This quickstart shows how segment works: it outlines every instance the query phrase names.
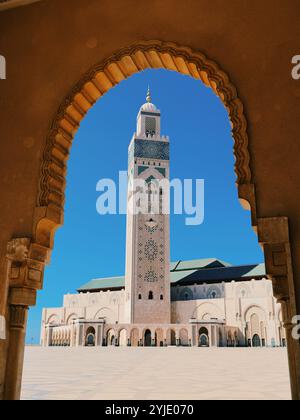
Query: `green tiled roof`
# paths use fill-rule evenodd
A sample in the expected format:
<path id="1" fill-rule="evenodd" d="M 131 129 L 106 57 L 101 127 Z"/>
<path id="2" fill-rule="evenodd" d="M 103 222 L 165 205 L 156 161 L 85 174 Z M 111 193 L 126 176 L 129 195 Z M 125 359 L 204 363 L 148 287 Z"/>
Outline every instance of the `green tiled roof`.
<path id="1" fill-rule="evenodd" d="M 222 261 L 215 258 L 210 258 L 208 259 L 200 259 L 184 261 L 180 261 L 177 263 L 176 270 L 190 270 L 194 269 L 194 270 L 211 267 L 211 268 L 215 268 L 225 266 L 230 266 L 230 264 Z"/>
<path id="2" fill-rule="evenodd" d="M 254 268 L 247 273 L 246 274 L 247 277 L 264 276 L 266 274 L 265 265 L 266 264 L 263 263 L 256 265 Z M 245 276 L 246 275 L 242 276 L 245 277 Z"/>
<path id="3" fill-rule="evenodd" d="M 198 271 L 199 270 L 183 270 L 179 271 L 175 270 L 177 271 L 171 271 L 170 274 L 170 281 L 171 283 L 175 283 L 192 274 Z"/>
<path id="4" fill-rule="evenodd" d="M 118 277 L 112 277 L 93 279 L 79 288 L 78 291 L 94 290 L 107 289 L 121 288 L 125 286 L 125 278 L 124 276 L 120 276 Z"/>
<path id="5" fill-rule="evenodd" d="M 174 285 L 179 285 L 200 283 L 209 283 L 236 280 L 246 278 L 261 277 L 265 276 L 265 264 L 238 266 L 233 266 L 226 262 L 212 258 L 210 259 L 201 259 L 186 261 L 179 261 L 170 263 L 170 282 Z M 83 292 L 120 289 L 125 288 L 125 276 L 120 276 L 118 277 L 112 277 L 93 279 L 79 288 L 77 292 Z"/>

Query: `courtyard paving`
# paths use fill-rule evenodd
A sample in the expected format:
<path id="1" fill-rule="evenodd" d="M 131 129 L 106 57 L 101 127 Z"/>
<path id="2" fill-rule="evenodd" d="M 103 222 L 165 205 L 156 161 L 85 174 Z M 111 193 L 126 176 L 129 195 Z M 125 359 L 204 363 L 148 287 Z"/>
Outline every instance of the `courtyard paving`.
<path id="1" fill-rule="evenodd" d="M 289 384 L 287 353 L 285 349 L 238 349 L 226 348 L 214 349 L 192 348 L 129 348 L 125 347 L 83 348 L 52 348 L 26 347 L 22 393 L 22 399 L 53 399 L 106 399 L 110 400 L 125 399 L 143 400 L 148 399 L 166 399 L 173 400 L 192 399 L 197 400 L 212 399 L 241 399 L 254 400 L 258 399 L 279 400 L 291 398 Z"/>

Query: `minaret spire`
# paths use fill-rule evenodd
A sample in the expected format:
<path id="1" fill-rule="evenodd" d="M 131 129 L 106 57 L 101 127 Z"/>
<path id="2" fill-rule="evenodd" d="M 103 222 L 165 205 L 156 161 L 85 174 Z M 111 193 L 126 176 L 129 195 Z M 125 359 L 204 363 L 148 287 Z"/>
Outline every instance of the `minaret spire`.
<path id="1" fill-rule="evenodd" d="M 148 103 L 151 103 L 151 96 L 150 87 L 148 84 L 147 96 L 146 94 L 146 99 Z"/>

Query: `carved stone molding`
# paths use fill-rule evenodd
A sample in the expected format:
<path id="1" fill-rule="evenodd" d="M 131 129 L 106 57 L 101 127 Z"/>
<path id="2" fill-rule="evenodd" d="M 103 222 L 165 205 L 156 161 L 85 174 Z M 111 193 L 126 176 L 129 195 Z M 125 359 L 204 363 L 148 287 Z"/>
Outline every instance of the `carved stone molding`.
<path id="1" fill-rule="evenodd" d="M 288 302 L 291 309 L 295 306 L 291 303 L 295 300 L 293 277 L 291 261 L 291 255 L 289 237 L 289 233 L 288 218 L 284 217 L 277 217 L 273 218 L 259 218 L 257 221 L 258 239 L 263 247 L 267 274 L 271 277 L 273 284 L 274 296 L 277 298 L 278 302 L 284 303 Z M 291 320 L 292 314 L 288 314 Z"/>
<path id="2" fill-rule="evenodd" d="M 41 168 L 39 191 L 37 209 L 45 209 L 53 214 L 47 220 L 57 220 L 52 228 L 57 227 L 62 220 L 64 201 L 64 192 L 66 181 L 66 164 L 74 136 L 80 124 L 86 113 L 98 99 L 119 82 L 138 72 L 148 68 L 163 68 L 179 72 L 199 80 L 212 89 L 221 99 L 228 112 L 232 127 L 232 133 L 234 140 L 235 170 L 242 201 L 248 202 L 251 207 L 255 206 L 250 165 L 248 146 L 247 124 L 242 103 L 238 97 L 236 89 L 225 72 L 214 62 L 201 53 L 186 47 L 181 47 L 173 43 L 157 41 L 140 42 L 122 50 L 90 69 L 75 86 L 62 103 L 54 119 L 46 141 Z M 40 243 L 45 243 L 45 235 L 43 234 Z M 37 231 L 40 227 L 37 219 Z M 51 229 L 50 222 L 47 227 Z M 250 188 L 244 187 L 251 184 Z"/>
<path id="3" fill-rule="evenodd" d="M 25 287 L 12 287 L 10 288 L 9 297 L 9 304 L 12 305 L 24 306 L 28 307 L 31 306 L 35 306 L 36 302 L 36 290 Z"/>
<path id="4" fill-rule="evenodd" d="M 15 238 L 17 239 L 13 239 L 8 243 L 7 248 L 7 258 L 11 261 L 22 263 L 23 262 L 28 258 L 28 255 L 30 243 L 30 239 L 28 238 Z"/>
<path id="5" fill-rule="evenodd" d="M 26 306 L 14 305 L 10 305 L 10 328 L 13 329 L 24 329 L 26 325 L 28 307 Z"/>
<path id="6" fill-rule="evenodd" d="M 37 290 L 42 289 L 43 283 L 44 266 L 48 260 L 48 249 L 38 244 L 34 243 L 33 244 L 29 238 L 17 238 L 12 240 L 8 243 L 7 250 L 7 258 L 9 262 L 9 268 L 8 272 L 9 280 L 9 286 L 12 288 L 21 288 L 25 287 Z"/>

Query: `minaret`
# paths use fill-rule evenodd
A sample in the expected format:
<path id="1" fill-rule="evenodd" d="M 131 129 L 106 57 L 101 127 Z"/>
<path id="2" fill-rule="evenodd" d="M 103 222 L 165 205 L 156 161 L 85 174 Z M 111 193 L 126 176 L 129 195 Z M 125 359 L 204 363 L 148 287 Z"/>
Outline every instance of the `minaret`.
<path id="1" fill-rule="evenodd" d="M 160 125 L 161 113 L 151 101 L 150 89 L 148 88 L 145 104 L 140 108 L 137 118 L 137 130 L 134 134 L 129 146 L 128 179 L 127 235 L 126 240 L 126 269 L 125 292 L 126 296 L 125 311 L 126 322 L 138 324 L 144 323 L 149 324 L 158 323 L 163 324 L 170 323 L 170 285 L 169 214 L 162 210 L 162 203 L 167 190 L 160 187 L 159 181 L 169 179 L 169 138 L 160 135 Z M 132 186 L 136 180 L 143 180 L 145 186 L 146 204 L 144 211 L 136 212 L 136 210 L 141 201 L 132 200 L 135 190 Z"/>

